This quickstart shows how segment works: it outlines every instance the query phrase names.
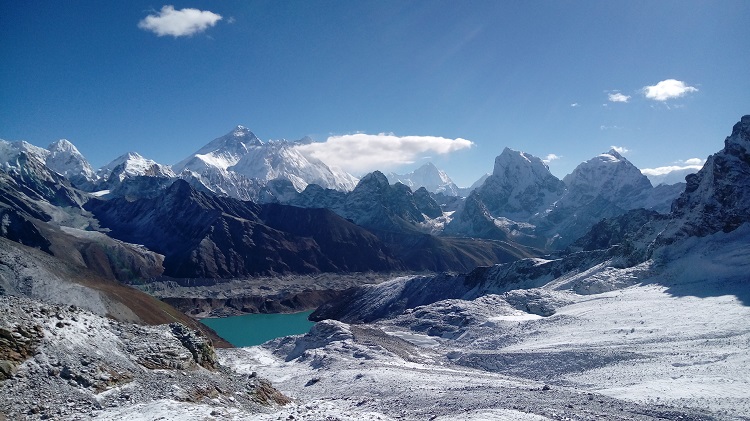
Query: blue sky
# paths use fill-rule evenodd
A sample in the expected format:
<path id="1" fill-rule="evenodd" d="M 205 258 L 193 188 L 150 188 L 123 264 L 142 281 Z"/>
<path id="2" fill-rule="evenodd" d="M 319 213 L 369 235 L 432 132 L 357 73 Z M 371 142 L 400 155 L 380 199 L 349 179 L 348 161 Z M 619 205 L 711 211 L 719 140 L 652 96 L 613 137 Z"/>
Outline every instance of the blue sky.
<path id="1" fill-rule="evenodd" d="M 382 169 L 408 172 L 430 159 L 463 186 L 492 170 L 494 159 L 506 146 L 544 158 L 555 154 L 548 166 L 560 178 L 581 162 L 615 146 L 627 149 L 625 156 L 640 168 L 664 167 L 719 151 L 733 124 L 750 111 L 750 24 L 750 1 L 631 1 L 618 3 L 597 1 L 295 1 L 169 2 L 112 1 L 26 2 L 0 0 L 0 138 L 44 145 L 66 137 L 98 168 L 128 150 L 171 165 L 241 123 L 263 139 L 296 139 L 308 135 L 319 142 L 359 134 L 378 138 L 378 142 L 358 144 L 361 155 L 376 161 L 357 160 L 361 173 L 376 165 L 385 141 L 394 140 L 392 149 L 404 148 L 403 164 Z M 190 30 L 178 25 L 162 36 L 143 22 L 149 16 L 165 16 L 165 5 L 173 5 L 175 12 L 197 8 L 192 35 L 175 36 Z M 644 88 L 669 79 L 684 83 L 652 94 L 683 93 L 680 97 L 647 98 Z M 336 148 L 322 148 L 319 156 L 335 153 Z"/>

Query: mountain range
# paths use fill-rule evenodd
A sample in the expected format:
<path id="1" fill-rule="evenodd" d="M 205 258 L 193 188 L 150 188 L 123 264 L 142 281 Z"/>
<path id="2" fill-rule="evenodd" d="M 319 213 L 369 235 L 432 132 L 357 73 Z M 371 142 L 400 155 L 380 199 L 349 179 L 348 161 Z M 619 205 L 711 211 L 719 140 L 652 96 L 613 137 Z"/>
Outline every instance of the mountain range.
<path id="1" fill-rule="evenodd" d="M 359 179 L 299 153 L 295 146 L 312 140 L 263 142 L 247 128 L 239 126 L 229 133 L 217 138 L 173 166 L 163 165 L 132 152 L 122 155 L 96 172 L 70 141 L 61 140 L 44 149 L 22 142 L 0 142 L 0 165 L 18 184 L 8 183 L 5 195 L 9 217 L 29 227 L 33 219 L 53 225 L 47 229 L 6 229 L 4 236 L 31 244 L 53 243 L 40 232 L 58 232 L 57 226 L 98 231 L 125 244 L 139 244 L 163 256 L 163 265 L 147 265 L 154 274 L 182 278 L 229 278 L 263 274 L 290 273 L 415 270 L 469 270 L 475 266 L 562 250 L 587 232 L 599 219 L 617 217 L 632 209 L 643 208 L 665 213 L 682 190 L 682 184 L 653 188 L 645 176 L 614 149 L 583 163 L 562 180 L 555 178 L 540 158 L 507 148 L 496 158 L 493 173 L 479 180 L 472 191 L 459 189 L 444 172 L 429 163 L 409 174 L 388 176 L 376 171 Z M 342 262 L 343 244 L 363 246 L 358 255 L 367 257 L 356 263 L 351 256 Z M 274 217 L 269 208 L 301 220 L 294 226 Z M 141 273 L 134 269 L 115 268 L 112 273 Z M 18 207 L 27 211 L 20 218 L 17 214 Z"/>
<path id="2" fill-rule="evenodd" d="M 710 156 L 665 209 L 666 198 L 621 155 L 611 150 L 584 162 L 564 180 L 551 177 L 540 159 L 508 148 L 498 157 L 492 174 L 453 211 L 446 211 L 447 196 L 390 182 L 380 171 L 364 176 L 348 193 L 311 184 L 299 193 L 290 180 L 272 182 L 275 202 L 257 203 L 216 194 L 195 180 L 177 179 L 148 194 L 88 193 L 74 187 L 70 180 L 47 164 L 48 154 L 21 143 L 0 145 L 3 156 L 0 187 L 0 379 L 0 413 L 14 419 L 84 418 L 113 419 L 453 419 L 741 419 L 750 411 L 746 320 L 750 315 L 750 114 L 734 125 L 721 150 Z M 254 348 L 220 349 L 220 338 L 168 305 L 126 285 L 155 281 L 210 289 L 213 278 L 238 276 L 212 298 L 231 306 L 229 292 L 257 273 L 296 274 L 292 282 L 315 288 L 329 280 L 307 276 L 322 271 L 346 271 L 365 279 L 369 270 L 395 271 L 451 259 L 446 246 L 477 258 L 481 244 L 503 245 L 514 256 L 485 256 L 493 264 L 475 265 L 469 270 L 409 272 L 328 295 L 311 317 L 319 322 L 306 334 L 276 339 Z M 429 234 L 443 217 L 447 229 L 473 215 L 468 204 L 507 239 L 492 240 Z M 265 301 L 280 303 L 289 279 L 266 277 L 257 286 L 275 293 Z M 548 233 L 574 233 L 589 226 L 574 242 Z M 151 173 L 134 177 L 171 178 L 149 163 Z M 127 174 L 132 154 L 115 174 Z M 565 241 L 565 248 L 552 248 L 556 241 Z M 307 206 L 278 203 L 280 198 Z"/>

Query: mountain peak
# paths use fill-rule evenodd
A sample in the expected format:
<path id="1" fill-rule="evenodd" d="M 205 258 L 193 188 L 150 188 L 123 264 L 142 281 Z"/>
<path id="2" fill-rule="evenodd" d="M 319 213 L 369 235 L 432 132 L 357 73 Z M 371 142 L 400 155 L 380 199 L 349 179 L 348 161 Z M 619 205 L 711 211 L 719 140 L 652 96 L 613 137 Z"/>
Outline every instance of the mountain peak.
<path id="1" fill-rule="evenodd" d="M 744 223 L 750 222 L 750 185 L 747 181 L 747 174 L 750 174 L 750 115 L 745 115 L 733 127 L 732 134 L 726 138 L 724 149 L 710 156 L 701 170 L 686 177 L 686 189 L 672 205 L 672 213 L 682 221 L 679 225 L 685 233 L 701 236 L 720 231 L 729 232 Z"/>
<path id="2" fill-rule="evenodd" d="M 71 142 L 66 139 L 59 139 L 49 145 L 47 149 L 51 152 L 57 151 L 62 152 L 68 152 L 74 154 L 81 154 L 77 149 Z"/>
<path id="3" fill-rule="evenodd" d="M 525 167 L 527 166 L 531 168 L 534 173 L 542 174 L 549 172 L 549 167 L 539 158 L 533 155 L 506 147 L 500 155 L 495 158 L 495 166 L 491 173 L 494 175 L 501 176 L 507 173 L 509 168 L 517 168 L 521 166 Z"/>
<path id="4" fill-rule="evenodd" d="M 732 134 L 725 139 L 725 148 L 730 149 L 735 149 L 737 146 L 741 149 L 750 150 L 750 115 L 746 115 L 741 118 L 741 120 L 733 126 Z"/>
<path id="5" fill-rule="evenodd" d="M 458 188 L 446 173 L 438 168 L 431 162 L 427 162 L 409 174 L 403 174 L 389 173 L 388 178 L 389 182 L 394 184 L 398 182 L 410 187 L 413 191 L 420 187 L 424 187 L 429 191 L 435 193 L 443 193 L 447 195 L 454 196 L 458 195 Z"/>
<path id="6" fill-rule="evenodd" d="M 246 127 L 238 124 L 230 134 L 234 137 L 239 138 L 251 138 L 258 139 L 255 135 L 250 129 Z"/>
<path id="7" fill-rule="evenodd" d="M 358 185 L 372 184 L 380 186 L 387 186 L 389 185 L 387 177 L 380 171 L 377 170 L 365 175 L 360 181 Z"/>
<path id="8" fill-rule="evenodd" d="M 508 176 L 510 171 L 515 171 L 520 168 L 525 167 L 538 176 L 546 177 L 549 172 L 548 166 L 539 158 L 533 155 L 523 152 L 514 150 L 506 147 L 499 156 L 496 157 L 493 171 L 493 175 L 498 176 Z"/>
<path id="9" fill-rule="evenodd" d="M 225 135 L 215 139 L 199 150 L 196 154 L 217 153 L 237 153 L 244 154 L 249 146 L 260 146 L 264 144 L 251 130 L 244 126 L 238 125 L 231 131 Z"/>
<path id="10" fill-rule="evenodd" d="M 616 149 L 612 148 L 609 151 L 602 155 L 609 155 L 619 160 L 621 160 L 625 159 Z"/>

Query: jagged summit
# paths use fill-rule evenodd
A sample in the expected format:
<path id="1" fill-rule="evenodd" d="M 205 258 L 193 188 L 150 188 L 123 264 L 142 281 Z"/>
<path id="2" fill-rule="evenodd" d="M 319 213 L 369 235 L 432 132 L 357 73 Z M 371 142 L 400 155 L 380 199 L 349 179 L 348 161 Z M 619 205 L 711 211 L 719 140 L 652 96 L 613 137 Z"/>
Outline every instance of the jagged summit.
<path id="1" fill-rule="evenodd" d="M 379 189 L 388 188 L 389 184 L 388 178 L 381 172 L 376 170 L 362 177 L 357 185 L 356 189 L 364 188 L 367 186 L 371 186 L 375 187 Z"/>
<path id="2" fill-rule="evenodd" d="M 457 196 L 459 193 L 459 189 L 446 173 L 438 168 L 431 162 L 427 162 L 415 170 L 410 173 L 404 174 L 389 173 L 387 177 L 390 183 L 394 184 L 399 182 L 409 187 L 413 190 L 423 187 L 430 192 L 437 193 L 443 193 L 450 196 Z"/>
<path id="3" fill-rule="evenodd" d="M 548 183 L 551 178 L 558 179 L 550 173 L 549 168 L 541 159 L 533 155 L 523 152 L 514 150 L 506 147 L 500 155 L 496 157 L 493 170 L 492 177 L 496 183 L 499 182 L 503 184 L 511 183 L 518 184 L 516 187 L 508 186 L 514 188 L 531 184 L 543 184 Z"/>
<path id="4" fill-rule="evenodd" d="M 172 178 L 176 177 L 174 173 L 169 166 L 160 164 L 150 159 L 145 158 L 136 152 L 127 152 L 114 160 L 99 170 L 99 176 L 103 179 L 110 183 L 115 182 L 120 182 L 128 178 L 142 176 Z"/>
<path id="5" fill-rule="evenodd" d="M 548 167 L 540 158 L 524 152 L 516 151 L 506 147 L 496 159 L 492 175 L 485 180 L 484 184 L 476 190 L 482 197 L 489 210 L 495 215 L 514 217 L 521 215 L 528 217 L 548 206 L 552 200 L 560 195 L 564 187 L 561 181 L 551 174 Z"/>

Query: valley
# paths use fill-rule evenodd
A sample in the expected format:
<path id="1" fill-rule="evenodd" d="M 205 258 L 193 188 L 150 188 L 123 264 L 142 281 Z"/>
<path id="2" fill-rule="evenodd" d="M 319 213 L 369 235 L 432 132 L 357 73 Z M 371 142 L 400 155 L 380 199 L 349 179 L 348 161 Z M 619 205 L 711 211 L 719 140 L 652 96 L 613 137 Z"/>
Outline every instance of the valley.
<path id="1" fill-rule="evenodd" d="M 614 148 L 583 163 L 560 181 L 540 158 L 507 148 L 496 158 L 494 171 L 465 196 L 446 196 L 458 192 L 436 167 L 428 168 L 441 181 L 414 189 L 375 170 L 355 181 L 315 161 L 301 162 L 292 142 L 263 142 L 242 126 L 216 139 L 172 168 L 129 153 L 96 172 L 69 142 L 56 142 L 46 150 L 23 142 L 0 142 L 0 373 L 0 413 L 11 419 L 328 419 L 510 419 L 514 420 L 677 419 L 702 420 L 747 419 L 750 383 L 747 375 L 750 307 L 750 115 L 737 122 L 721 148 L 685 184 L 656 186 Z M 313 309 L 310 319 L 317 322 L 307 334 L 277 338 L 258 346 L 236 349 L 194 319 L 257 313 L 290 313 Z"/>

